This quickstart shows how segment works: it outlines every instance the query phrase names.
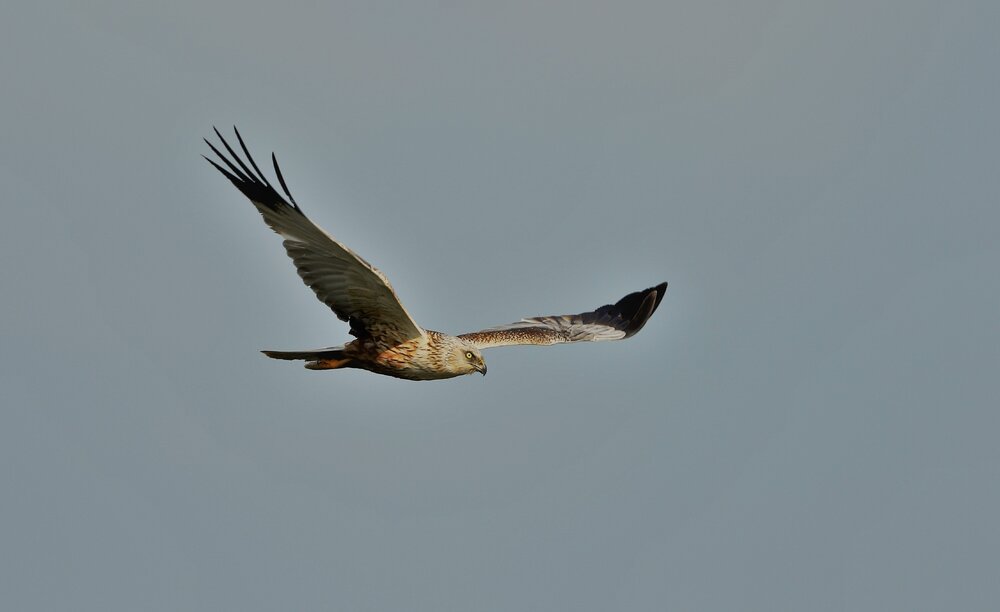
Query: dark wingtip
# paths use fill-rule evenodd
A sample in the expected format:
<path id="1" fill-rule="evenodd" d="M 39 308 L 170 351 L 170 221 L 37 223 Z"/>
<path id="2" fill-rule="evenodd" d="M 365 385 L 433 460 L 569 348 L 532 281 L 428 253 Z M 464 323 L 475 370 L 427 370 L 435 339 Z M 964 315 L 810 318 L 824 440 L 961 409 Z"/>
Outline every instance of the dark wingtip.
<path id="1" fill-rule="evenodd" d="M 250 200 L 273 210 L 278 210 L 284 206 L 302 214 L 303 213 L 292 197 L 282 176 L 272 153 L 272 157 L 281 186 L 292 203 L 286 202 L 267 180 L 257 165 L 236 126 L 232 128 L 250 166 L 247 165 L 229 144 L 216 126 L 211 127 L 229 156 L 222 153 L 207 137 L 204 141 L 225 167 L 205 155 L 202 156 L 223 174 Z"/>
<path id="2" fill-rule="evenodd" d="M 242 189 L 241 187 L 242 181 L 237 177 L 228 171 L 210 158 L 204 155 L 201 156 L 213 166 L 237 187 Z"/>
<path id="3" fill-rule="evenodd" d="M 655 291 L 648 291 L 645 296 L 639 307 L 630 319 L 626 331 L 626 337 L 633 335 L 639 331 L 645 324 L 651 316 L 656 307 L 656 301 L 657 299 Z"/>
<path id="4" fill-rule="evenodd" d="M 656 292 L 656 299 L 655 303 L 653 307 L 653 313 L 659 305 L 665 295 L 668 286 L 668 282 L 664 281 L 653 288 Z"/>
<path id="5" fill-rule="evenodd" d="M 260 180 L 266 187 L 271 188 L 271 186 L 253 159 L 242 137 L 234 123 L 233 129 L 239 143 L 247 159 L 255 171 Z"/>
<path id="6" fill-rule="evenodd" d="M 634 292 L 627 295 L 610 307 L 605 307 L 619 316 L 625 323 L 626 338 L 635 334 L 642 328 L 658 307 L 663 298 L 668 284 L 664 282 L 660 284 L 641 291 Z"/>
<path id="7" fill-rule="evenodd" d="M 272 151 L 272 162 L 278 179 L 281 186 L 291 202 L 292 206 L 297 210 L 299 210 L 298 206 L 290 192 L 286 184 L 277 161 L 275 153 Z"/>

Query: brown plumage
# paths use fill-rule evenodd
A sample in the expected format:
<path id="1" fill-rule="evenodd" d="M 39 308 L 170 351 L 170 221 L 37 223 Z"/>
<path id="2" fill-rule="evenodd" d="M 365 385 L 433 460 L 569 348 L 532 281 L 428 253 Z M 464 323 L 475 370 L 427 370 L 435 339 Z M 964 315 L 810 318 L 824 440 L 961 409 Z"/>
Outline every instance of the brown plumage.
<path id="1" fill-rule="evenodd" d="M 204 158 L 224 175 L 253 203 L 268 225 L 284 239 L 283 244 L 301 278 L 338 317 L 348 323 L 354 340 L 342 346 L 303 351 L 262 351 L 269 357 L 288 360 L 305 360 L 307 368 L 316 370 L 357 368 L 399 378 L 414 380 L 434 380 L 487 371 L 480 349 L 500 346 L 525 344 L 544 345 L 568 342 L 614 340 L 630 337 L 640 330 L 662 301 L 667 283 L 627 295 L 616 303 L 580 314 L 528 318 L 516 323 L 455 336 L 421 328 L 403 307 L 387 278 L 373 266 L 325 232 L 306 217 L 289 192 L 274 155 L 271 162 L 287 200 L 274 189 L 257 166 L 238 131 L 236 135 L 249 167 L 219 133 L 214 130 L 229 156 L 224 155 L 206 139 L 208 145 L 225 167 L 210 158 Z"/>

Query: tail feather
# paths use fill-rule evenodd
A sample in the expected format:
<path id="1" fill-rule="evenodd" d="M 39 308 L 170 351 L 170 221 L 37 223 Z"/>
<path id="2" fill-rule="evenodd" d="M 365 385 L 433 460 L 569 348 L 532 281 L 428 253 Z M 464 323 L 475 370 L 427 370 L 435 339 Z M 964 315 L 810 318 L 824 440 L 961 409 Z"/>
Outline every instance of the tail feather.
<path id="1" fill-rule="evenodd" d="M 304 360 L 310 363 L 304 364 L 306 368 L 315 370 L 336 369 L 350 366 L 352 360 L 344 355 L 342 347 L 303 351 L 281 351 L 265 350 L 261 352 L 271 358 L 285 360 Z"/>

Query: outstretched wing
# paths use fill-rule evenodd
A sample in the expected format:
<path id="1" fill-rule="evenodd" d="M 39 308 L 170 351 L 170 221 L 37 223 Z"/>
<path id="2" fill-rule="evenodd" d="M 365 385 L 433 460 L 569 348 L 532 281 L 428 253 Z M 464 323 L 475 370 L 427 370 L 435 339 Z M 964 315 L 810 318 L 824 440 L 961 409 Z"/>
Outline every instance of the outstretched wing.
<path id="1" fill-rule="evenodd" d="M 206 139 L 205 141 L 226 167 L 209 158 L 204 157 L 237 187 L 255 206 L 272 229 L 284 238 L 283 244 L 302 279 L 339 318 L 350 323 L 352 335 L 378 337 L 401 341 L 423 335 L 424 331 L 415 322 L 400 302 L 386 277 L 377 269 L 309 220 L 295 202 L 286 185 L 273 152 L 272 159 L 275 172 L 288 202 L 271 186 L 252 158 L 238 131 L 234 128 L 238 141 L 253 171 L 249 169 L 216 129 L 216 134 L 233 160 L 224 155 Z"/>
<path id="2" fill-rule="evenodd" d="M 654 287 L 629 294 L 613 305 L 605 305 L 593 311 L 579 314 L 536 317 L 523 319 L 519 322 L 458 336 L 482 349 L 510 345 L 548 345 L 568 342 L 618 340 L 630 337 L 639 331 L 657 308 L 665 293 L 667 286 L 665 282 Z"/>

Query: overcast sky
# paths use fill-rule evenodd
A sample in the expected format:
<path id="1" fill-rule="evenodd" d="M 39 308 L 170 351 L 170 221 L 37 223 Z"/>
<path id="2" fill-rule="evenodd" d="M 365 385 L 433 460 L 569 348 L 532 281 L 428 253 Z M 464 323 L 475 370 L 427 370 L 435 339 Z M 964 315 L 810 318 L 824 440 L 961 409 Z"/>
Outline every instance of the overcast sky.
<path id="1" fill-rule="evenodd" d="M 999 3 L 919 0 L 597 3 L 388 3 L 14 2 L 0 7 L 0 337 L 0 607 L 6 610 L 994 610 L 1000 600 L 1000 316 L 1000 80 Z M 262 357 L 260 349 L 298 349 L 342 343 L 348 329 L 312 296 L 248 201 L 199 157 L 213 125 L 229 131 L 235 122 L 260 161 L 276 150 L 291 190 L 309 216 L 385 272 L 419 324 L 455 334 L 535 315 L 580 312 L 665 280 L 671 289 L 642 333 L 622 343 L 488 350 L 489 375 L 418 384 L 355 371 L 315 372 Z"/>

